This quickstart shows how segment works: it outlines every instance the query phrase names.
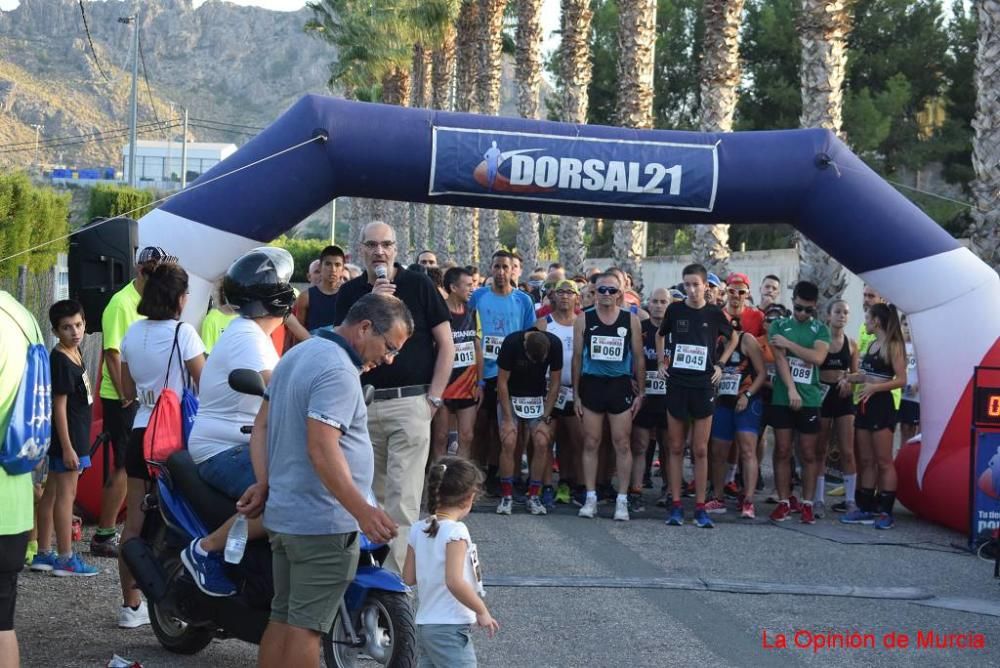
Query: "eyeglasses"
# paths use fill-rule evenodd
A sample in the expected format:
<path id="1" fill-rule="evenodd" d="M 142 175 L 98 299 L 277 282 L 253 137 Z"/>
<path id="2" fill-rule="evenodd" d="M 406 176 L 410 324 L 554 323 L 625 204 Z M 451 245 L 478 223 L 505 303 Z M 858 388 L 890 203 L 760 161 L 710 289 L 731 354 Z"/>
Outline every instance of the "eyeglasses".
<path id="1" fill-rule="evenodd" d="M 379 330 L 372 328 L 378 335 L 382 337 L 386 350 L 385 357 L 393 359 L 399 355 L 400 349 L 391 344 L 383 332 L 377 331 Z"/>
<path id="2" fill-rule="evenodd" d="M 797 304 L 793 304 L 794 311 L 799 312 L 803 312 L 809 315 L 814 315 L 816 312 L 816 308 L 812 306 L 808 306 Z"/>
<path id="3" fill-rule="evenodd" d="M 750 290 L 742 289 L 736 289 L 730 288 L 727 290 L 730 295 L 737 296 L 744 296 L 748 294 Z"/>
<path id="4" fill-rule="evenodd" d="M 563 289 L 564 290 L 559 290 L 555 291 L 555 294 L 561 296 L 575 296 L 577 293 L 571 290 L 567 290 Z"/>
<path id="5" fill-rule="evenodd" d="M 364 241 L 362 245 L 367 249 L 373 251 L 378 249 L 389 250 L 394 247 L 396 242 L 392 240 L 377 241 L 371 240 Z"/>
<path id="6" fill-rule="evenodd" d="M 611 286 L 599 286 L 595 289 L 599 294 L 606 295 L 613 295 L 617 294 L 620 290 L 619 288 Z"/>

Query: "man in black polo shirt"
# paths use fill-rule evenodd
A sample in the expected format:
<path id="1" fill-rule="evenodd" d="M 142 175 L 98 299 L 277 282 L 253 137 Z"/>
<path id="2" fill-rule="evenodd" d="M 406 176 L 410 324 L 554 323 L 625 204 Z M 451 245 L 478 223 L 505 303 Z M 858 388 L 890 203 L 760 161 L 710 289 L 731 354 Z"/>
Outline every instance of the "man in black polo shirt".
<path id="1" fill-rule="evenodd" d="M 364 295 L 372 292 L 397 296 L 406 304 L 414 320 L 414 332 L 399 352 L 394 364 L 380 366 L 362 375 L 362 383 L 374 385 L 376 392 L 368 411 L 368 427 L 375 453 L 375 472 L 373 488 L 379 503 L 399 526 L 399 538 L 393 540 L 386 566 L 401 574 L 406 552 L 409 526 L 418 519 L 424 483 L 424 471 L 429 452 L 431 419 L 442 403 L 441 398 L 451 374 L 454 351 L 448 306 L 426 275 L 406 270 L 396 262 L 397 251 L 394 230 L 384 223 L 374 222 L 367 225 L 362 234 L 362 253 L 366 272 L 340 287 L 333 325 L 340 325 L 353 304 Z"/>

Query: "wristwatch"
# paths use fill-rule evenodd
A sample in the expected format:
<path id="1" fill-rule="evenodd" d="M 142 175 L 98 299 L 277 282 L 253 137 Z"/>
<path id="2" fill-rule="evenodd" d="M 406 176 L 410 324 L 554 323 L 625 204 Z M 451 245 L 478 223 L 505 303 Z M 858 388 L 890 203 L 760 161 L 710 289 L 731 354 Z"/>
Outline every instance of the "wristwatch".
<path id="1" fill-rule="evenodd" d="M 436 408 L 440 408 L 443 404 L 442 398 L 428 395 L 427 400 L 430 404 Z"/>
<path id="2" fill-rule="evenodd" d="M 746 397 L 748 401 L 752 400 L 753 396 L 753 394 L 752 393 L 748 391 L 744 391 L 743 394 Z"/>

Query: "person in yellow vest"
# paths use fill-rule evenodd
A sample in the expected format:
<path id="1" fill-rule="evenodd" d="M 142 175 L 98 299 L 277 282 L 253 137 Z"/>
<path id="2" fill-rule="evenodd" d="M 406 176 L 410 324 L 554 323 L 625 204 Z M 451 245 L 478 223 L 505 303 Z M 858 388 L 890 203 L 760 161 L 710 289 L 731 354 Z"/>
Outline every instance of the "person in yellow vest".
<path id="1" fill-rule="evenodd" d="M 222 334 L 226 326 L 238 315 L 226 301 L 221 289 L 221 281 L 213 300 L 213 304 L 201 323 L 200 334 L 207 354 L 210 354 L 216 342 Z"/>

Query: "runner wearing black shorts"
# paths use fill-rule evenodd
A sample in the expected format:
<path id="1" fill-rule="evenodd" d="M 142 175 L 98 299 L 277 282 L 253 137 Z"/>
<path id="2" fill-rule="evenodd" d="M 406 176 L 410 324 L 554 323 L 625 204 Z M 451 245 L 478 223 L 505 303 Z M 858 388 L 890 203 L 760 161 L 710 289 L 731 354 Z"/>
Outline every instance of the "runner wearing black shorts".
<path id="1" fill-rule="evenodd" d="M 661 463 L 666 461 L 667 428 L 666 381 L 657 371 L 656 342 L 656 333 L 663 320 L 671 300 L 669 292 L 663 288 L 657 288 L 652 292 L 648 304 L 649 319 L 641 323 L 645 364 L 645 400 L 633 422 L 632 437 L 632 448 L 633 466 L 628 498 L 630 512 L 640 512 L 644 510 L 642 499 L 642 488 L 652 456 L 647 456 L 647 449 L 655 451 L 655 444 L 659 442 L 661 449 Z"/>
<path id="2" fill-rule="evenodd" d="M 836 512 L 850 512 L 856 509 L 855 503 L 857 472 L 854 450 L 854 407 L 851 384 L 847 380 L 848 374 L 858 372 L 858 350 L 856 342 L 846 335 L 845 329 L 850 315 L 849 304 L 843 300 L 837 300 L 829 303 L 827 310 L 827 321 L 831 334 L 830 349 L 824 362 L 820 368 L 820 378 L 825 395 L 821 409 L 821 429 L 816 448 L 816 456 L 819 467 L 819 473 L 813 502 L 815 517 L 823 517 L 825 513 L 824 489 L 827 454 L 834 429 L 836 429 L 839 454 L 839 465 L 844 477 L 845 499 L 832 507 Z"/>

